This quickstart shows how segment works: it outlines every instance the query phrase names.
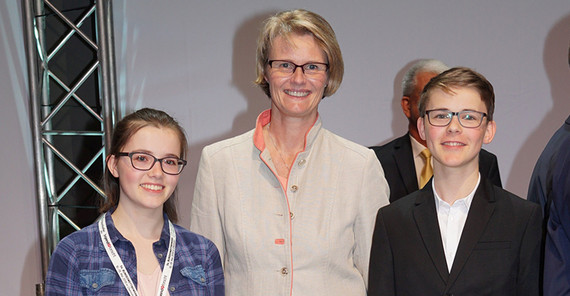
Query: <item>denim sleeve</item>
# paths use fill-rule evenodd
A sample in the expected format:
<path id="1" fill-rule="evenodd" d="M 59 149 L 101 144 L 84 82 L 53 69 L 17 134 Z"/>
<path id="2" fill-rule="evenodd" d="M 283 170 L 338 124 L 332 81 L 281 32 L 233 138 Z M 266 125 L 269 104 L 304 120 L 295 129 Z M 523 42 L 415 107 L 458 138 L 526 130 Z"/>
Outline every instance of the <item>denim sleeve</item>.
<path id="1" fill-rule="evenodd" d="M 224 276 L 220 256 L 215 244 L 209 241 L 207 247 L 207 254 L 208 258 L 207 262 L 210 263 L 205 271 L 207 276 L 210 280 L 210 288 L 209 286 L 210 294 L 208 295 L 219 296 L 225 296 L 224 283 Z"/>
<path id="2" fill-rule="evenodd" d="M 48 271 L 46 279 L 46 296 L 59 295 L 77 295 L 81 294 L 81 290 L 77 265 L 75 245 L 73 241 L 64 239 L 57 246 L 51 257 Z"/>

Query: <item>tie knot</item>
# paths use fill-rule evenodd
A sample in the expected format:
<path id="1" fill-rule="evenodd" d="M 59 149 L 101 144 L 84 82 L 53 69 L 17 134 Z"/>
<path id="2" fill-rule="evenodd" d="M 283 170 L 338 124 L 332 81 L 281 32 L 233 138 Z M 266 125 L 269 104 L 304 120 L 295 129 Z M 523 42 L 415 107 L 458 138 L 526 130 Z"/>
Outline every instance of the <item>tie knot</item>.
<path id="1" fill-rule="evenodd" d="M 425 148 L 427 149 L 423 149 L 425 150 L 421 151 L 421 155 L 423 156 L 425 160 L 427 160 L 431 157 L 431 153 L 430 153 L 429 149 Z"/>

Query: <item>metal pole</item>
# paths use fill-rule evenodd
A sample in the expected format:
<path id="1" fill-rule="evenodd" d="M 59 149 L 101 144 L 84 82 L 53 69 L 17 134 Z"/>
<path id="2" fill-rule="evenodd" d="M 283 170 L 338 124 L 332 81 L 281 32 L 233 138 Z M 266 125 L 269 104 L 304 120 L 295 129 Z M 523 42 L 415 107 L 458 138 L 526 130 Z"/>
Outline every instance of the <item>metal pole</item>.
<path id="1" fill-rule="evenodd" d="M 30 111 L 32 115 L 32 129 L 34 157 L 34 161 L 36 176 L 42 176 L 43 155 L 42 146 L 40 124 L 41 121 L 40 114 L 39 98 L 40 96 L 38 83 L 40 79 L 38 76 L 38 65 L 35 53 L 36 48 L 36 44 L 33 32 L 35 29 L 35 18 L 32 0 L 24 0 L 24 15 L 25 13 L 24 23 L 26 35 L 25 37 L 26 43 L 26 52 L 28 63 L 28 78 L 30 102 Z M 45 189 L 45 179 L 40 177 L 36 178 L 38 217 L 39 227 L 42 273 L 42 278 L 45 279 L 48 269 L 50 252 L 48 246 L 47 201 L 47 197 Z"/>
<path id="2" fill-rule="evenodd" d="M 23 4 L 24 21 L 29 90 L 29 97 L 36 186 L 36 194 L 41 256 L 42 282 L 36 285 L 36 295 L 43 295 L 45 291 L 44 281 L 48 271 L 50 256 L 59 240 L 59 221 L 62 219 L 76 229 L 80 229 L 74 222 L 59 210 L 59 200 L 69 192 L 79 178 L 84 179 L 100 196 L 105 194 L 84 174 L 98 157 L 102 156 L 104 168 L 105 151 L 110 145 L 112 128 L 116 120 L 117 93 L 116 89 L 115 68 L 111 5 L 111 0 L 99 0 L 89 6 L 77 24 L 70 20 L 56 7 L 46 0 L 21 0 Z M 99 132 L 65 131 L 53 131 L 51 122 L 56 113 L 64 113 L 61 109 L 70 99 L 75 99 L 79 105 L 100 122 L 102 147 L 89 164 L 81 169 L 60 153 L 53 141 L 58 135 L 84 136 Z M 97 52 L 98 59 L 83 75 L 78 81 L 69 87 L 54 73 L 49 70 L 50 60 L 74 34 L 82 38 Z M 99 86 L 98 99 L 102 106 L 95 111 L 74 92 L 92 75 L 98 75 Z M 53 18 L 62 21 L 71 28 L 53 51 L 48 55 L 48 49 L 46 45 L 46 25 L 50 25 Z M 78 174 L 62 192 L 58 192 L 55 176 L 55 156 L 60 157 L 66 165 Z M 79 29 L 95 10 L 96 37 L 101 45 L 95 43 Z M 63 99 L 51 99 L 50 88 L 51 81 L 56 83 L 68 93 Z M 49 7 L 51 12 L 47 17 L 44 13 L 44 5 Z"/>
<path id="3" fill-rule="evenodd" d="M 116 87 L 114 61 L 114 57 L 112 53 L 114 49 L 113 34 L 108 30 L 112 30 L 112 8 L 110 0 L 97 1 L 97 28 L 100 47 L 99 46 L 98 56 L 100 61 L 101 73 L 101 82 L 105 82 L 102 88 L 102 102 L 104 118 L 104 132 L 105 130 L 104 145 L 107 153 L 111 143 L 111 132 L 116 121 L 116 114 L 114 113 L 116 102 Z"/>

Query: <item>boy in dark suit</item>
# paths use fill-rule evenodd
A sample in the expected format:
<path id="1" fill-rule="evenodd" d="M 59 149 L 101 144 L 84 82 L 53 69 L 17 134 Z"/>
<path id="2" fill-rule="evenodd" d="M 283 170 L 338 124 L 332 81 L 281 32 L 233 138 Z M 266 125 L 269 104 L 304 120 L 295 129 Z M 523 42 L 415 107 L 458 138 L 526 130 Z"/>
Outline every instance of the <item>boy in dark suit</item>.
<path id="1" fill-rule="evenodd" d="M 518 197 L 492 184 L 479 173 L 479 153 L 483 144 L 490 143 L 495 135 L 496 124 L 493 120 L 494 94 L 492 85 L 480 74 L 468 68 L 453 68 L 438 75 L 427 84 L 421 95 L 419 106 L 418 130 L 432 154 L 433 176 L 425 187 L 379 210 L 376 222 L 371 253 L 369 279 L 369 295 L 463 295 L 502 295 L 538 295 L 540 243 L 541 232 L 540 225 L 541 214 L 539 206 Z"/>

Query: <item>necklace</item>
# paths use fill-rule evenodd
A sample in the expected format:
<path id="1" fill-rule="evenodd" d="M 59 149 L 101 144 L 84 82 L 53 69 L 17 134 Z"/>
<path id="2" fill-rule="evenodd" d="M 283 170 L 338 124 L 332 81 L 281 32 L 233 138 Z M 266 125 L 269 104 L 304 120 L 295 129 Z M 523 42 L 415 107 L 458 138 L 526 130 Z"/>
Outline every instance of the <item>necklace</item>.
<path id="1" fill-rule="evenodd" d="M 281 159 L 283 164 L 287 169 L 289 172 L 290 170 L 290 166 L 285 160 L 285 159 L 282 154 L 279 148 L 276 144 L 270 131 L 270 126 L 269 124 L 268 130 L 268 134 L 272 144 L 276 150 L 278 154 Z"/>

